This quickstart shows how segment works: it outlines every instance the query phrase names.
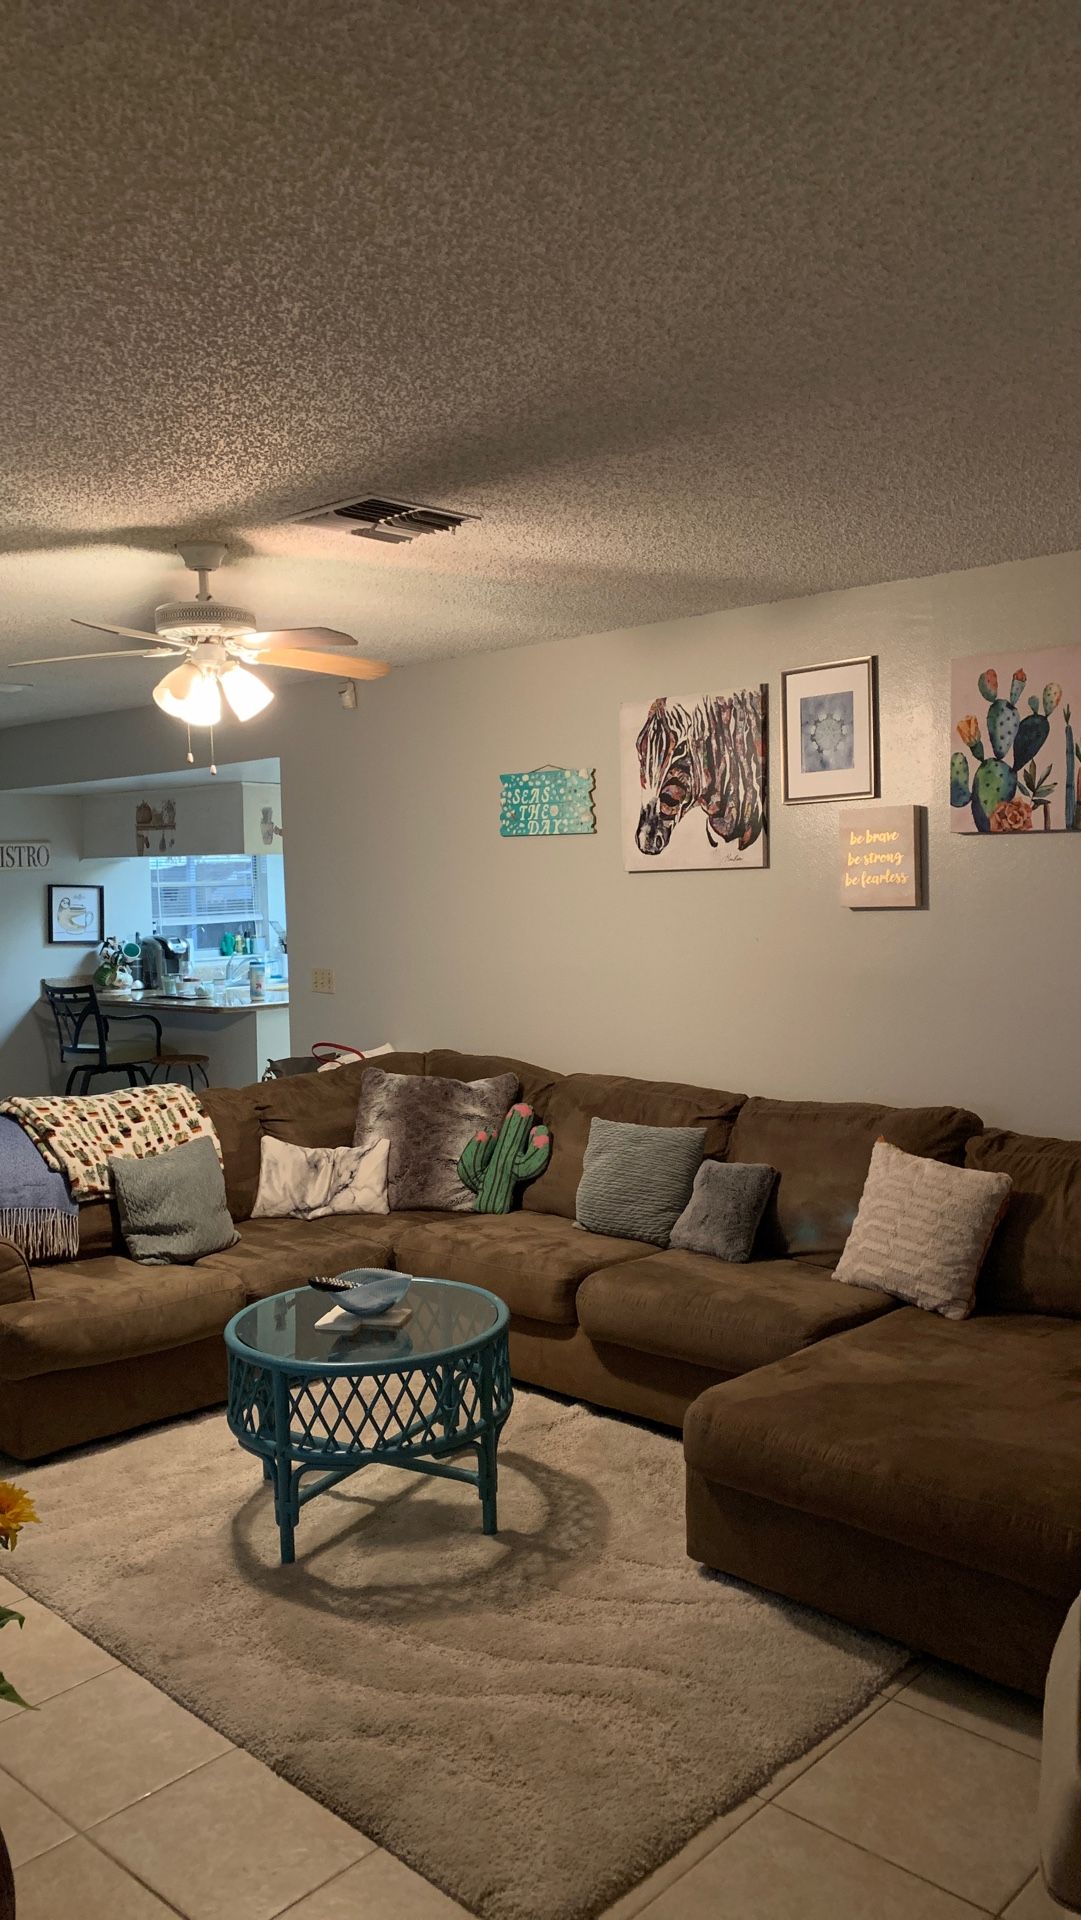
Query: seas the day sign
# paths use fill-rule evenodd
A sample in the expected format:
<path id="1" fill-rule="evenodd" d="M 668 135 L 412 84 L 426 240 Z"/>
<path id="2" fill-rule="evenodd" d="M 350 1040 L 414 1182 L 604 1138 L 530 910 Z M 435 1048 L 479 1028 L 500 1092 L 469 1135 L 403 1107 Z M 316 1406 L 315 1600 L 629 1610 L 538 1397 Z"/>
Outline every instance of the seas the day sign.
<path id="1" fill-rule="evenodd" d="M 531 837 L 593 833 L 596 829 L 593 797 L 596 769 L 576 769 L 545 767 L 517 773 L 501 774 L 500 834 L 504 837 Z"/>
<path id="2" fill-rule="evenodd" d="M 839 817 L 841 900 L 850 908 L 911 908 L 921 906 L 920 841 L 919 807 L 869 806 L 842 810 Z"/>

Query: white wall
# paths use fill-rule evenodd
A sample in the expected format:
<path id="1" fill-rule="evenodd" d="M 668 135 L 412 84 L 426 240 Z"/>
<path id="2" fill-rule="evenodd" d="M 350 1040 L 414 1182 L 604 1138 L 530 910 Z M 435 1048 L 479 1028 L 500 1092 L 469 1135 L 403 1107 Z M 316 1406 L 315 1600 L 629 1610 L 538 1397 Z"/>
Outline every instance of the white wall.
<path id="1" fill-rule="evenodd" d="M 105 885 L 105 930 L 122 938 L 150 928 L 149 868 L 136 861 L 81 860 L 81 804 L 77 798 L 0 793 L 0 839 L 39 838 L 50 840 L 50 867 L 37 871 L 0 870 L 0 976 L 4 988 L 0 1000 L 0 1094 L 47 1092 L 64 1084 L 55 1065 L 56 1047 L 51 1018 L 39 1003 L 41 978 L 64 980 L 89 973 L 97 952 L 93 946 L 49 945 L 46 939 L 47 884 Z"/>
<path id="2" fill-rule="evenodd" d="M 293 689 L 228 746 L 231 756 L 281 756 L 294 1052 L 316 1039 L 505 1050 L 555 1066 L 673 1077 L 784 1096 L 970 1102 L 991 1122 L 1081 1137 L 1081 1052 L 1073 981 L 1081 963 L 1081 836 L 965 837 L 948 832 L 949 661 L 956 656 L 1081 642 L 1081 554 L 1075 553 L 410 668 L 361 689 L 357 713 L 341 710 L 331 681 Z M 765 872 L 625 874 L 619 845 L 618 708 L 622 700 L 696 688 L 711 691 L 767 680 L 772 708 L 770 868 Z M 780 804 L 779 671 L 868 652 L 880 655 L 883 802 L 929 807 L 929 911 L 851 913 L 837 902 L 837 808 Z M 0 787 L 171 769 L 182 762 L 183 733 L 150 707 L 86 722 L 9 728 L 0 735 Z M 498 834 L 499 773 L 548 762 L 597 767 L 597 836 L 503 841 Z M 334 998 L 307 991 L 313 965 L 336 970 Z"/>
<path id="3" fill-rule="evenodd" d="M 209 854 L 281 854 L 283 844 L 278 836 L 268 846 L 261 833 L 261 809 L 271 805 L 276 822 L 281 823 L 281 793 L 278 785 L 223 781 L 219 784 L 179 785 L 173 790 L 139 787 L 86 796 L 82 800 L 82 845 L 85 856 L 110 857 Z M 173 804 L 175 825 L 171 829 L 148 827 L 142 837 L 148 844 L 140 847 L 136 827 L 136 810 L 145 801 L 157 814 L 169 800 Z"/>
<path id="4" fill-rule="evenodd" d="M 279 742 L 288 825 L 287 867 L 294 1050 L 318 1038 L 507 1051 L 563 1069 L 622 1071 L 786 1096 L 968 1102 L 993 1123 L 1081 1136 L 1081 1054 L 1075 982 L 1081 960 L 1081 839 L 1063 834 L 965 839 L 948 831 L 950 657 L 1081 641 L 1081 553 L 795 601 L 404 670 L 361 692 L 359 713 L 300 700 Z M 771 707 L 771 860 L 768 871 L 626 874 L 619 839 L 618 710 L 621 700 L 750 684 L 768 681 Z M 852 913 L 837 901 L 837 807 L 781 805 L 779 671 L 868 652 L 880 655 L 882 801 L 929 807 L 929 911 Z M 597 766 L 597 835 L 549 840 L 500 840 L 498 774 L 547 762 Z M 336 970 L 335 998 L 306 992 L 312 965 Z"/>

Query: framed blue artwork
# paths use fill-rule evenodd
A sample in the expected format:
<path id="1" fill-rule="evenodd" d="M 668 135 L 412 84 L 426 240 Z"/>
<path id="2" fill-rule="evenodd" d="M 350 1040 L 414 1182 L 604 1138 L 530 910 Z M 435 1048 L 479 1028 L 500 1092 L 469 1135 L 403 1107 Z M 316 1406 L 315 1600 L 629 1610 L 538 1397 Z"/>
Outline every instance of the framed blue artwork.
<path id="1" fill-rule="evenodd" d="M 500 834 L 504 837 L 536 837 L 594 833 L 596 829 L 593 797 L 595 769 L 542 767 L 522 772 L 501 774 Z"/>
<path id="2" fill-rule="evenodd" d="M 874 797 L 878 790 L 877 746 L 878 742 L 876 658 L 866 657 L 782 673 L 782 730 L 785 803 Z"/>

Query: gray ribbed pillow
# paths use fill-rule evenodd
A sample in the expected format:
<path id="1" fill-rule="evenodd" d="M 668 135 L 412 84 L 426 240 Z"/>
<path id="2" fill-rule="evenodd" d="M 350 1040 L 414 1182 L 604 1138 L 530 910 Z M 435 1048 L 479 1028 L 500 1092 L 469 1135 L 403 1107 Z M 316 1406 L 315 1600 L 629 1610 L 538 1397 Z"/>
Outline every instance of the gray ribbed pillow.
<path id="1" fill-rule="evenodd" d="M 132 1258 L 146 1264 L 191 1264 L 204 1256 L 234 1245 L 239 1238 L 228 1210 L 224 1178 L 214 1141 L 207 1135 L 163 1152 L 145 1157 L 112 1156 L 109 1163 L 125 1243 Z"/>
<path id="2" fill-rule="evenodd" d="M 663 1247 L 668 1245 L 671 1229 L 687 1204 L 704 1150 L 705 1128 L 657 1127 L 592 1118 L 576 1203 L 577 1224 L 593 1232 L 645 1241 Z"/>
<path id="3" fill-rule="evenodd" d="M 770 1165 L 711 1161 L 703 1161 L 697 1172 L 690 1200 L 673 1227 L 669 1246 L 712 1256 L 731 1262 L 746 1262 L 750 1257 L 757 1229 L 777 1175 Z"/>

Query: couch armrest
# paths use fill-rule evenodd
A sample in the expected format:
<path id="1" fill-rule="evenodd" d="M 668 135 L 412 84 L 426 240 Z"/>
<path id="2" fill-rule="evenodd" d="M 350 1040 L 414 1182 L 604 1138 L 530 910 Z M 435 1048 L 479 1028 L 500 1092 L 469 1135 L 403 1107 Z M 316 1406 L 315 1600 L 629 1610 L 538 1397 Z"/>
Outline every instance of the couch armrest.
<path id="1" fill-rule="evenodd" d="M 29 1266 L 21 1251 L 11 1241 L 0 1238 L 0 1306 L 35 1299 L 34 1290 Z"/>

